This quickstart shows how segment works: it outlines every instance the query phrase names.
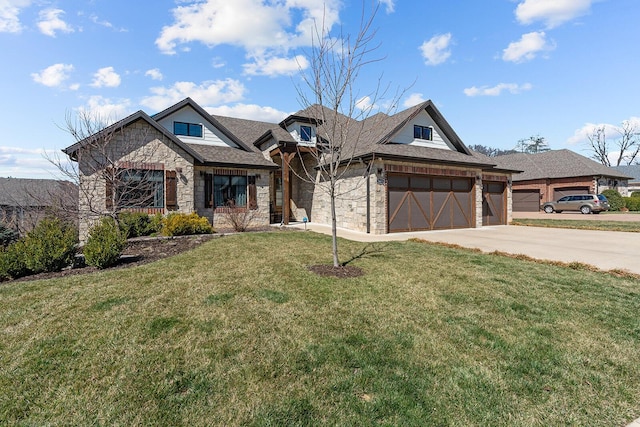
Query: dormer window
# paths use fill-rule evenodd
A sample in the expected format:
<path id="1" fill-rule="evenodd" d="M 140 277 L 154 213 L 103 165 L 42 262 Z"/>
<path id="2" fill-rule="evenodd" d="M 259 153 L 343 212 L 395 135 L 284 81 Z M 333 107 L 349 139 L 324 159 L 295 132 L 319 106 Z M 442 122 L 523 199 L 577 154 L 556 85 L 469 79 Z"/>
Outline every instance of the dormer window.
<path id="1" fill-rule="evenodd" d="M 430 127 L 422 126 L 418 125 L 414 125 L 414 138 L 423 140 L 432 141 L 432 128 Z"/>
<path id="2" fill-rule="evenodd" d="M 312 138 L 312 130 L 311 126 L 300 125 L 300 137 L 301 141 L 307 142 L 311 142 Z"/>
<path id="3" fill-rule="evenodd" d="M 174 134 L 184 136 L 197 137 L 202 138 L 203 134 L 203 128 L 201 124 L 188 123 L 182 122 L 174 122 Z"/>

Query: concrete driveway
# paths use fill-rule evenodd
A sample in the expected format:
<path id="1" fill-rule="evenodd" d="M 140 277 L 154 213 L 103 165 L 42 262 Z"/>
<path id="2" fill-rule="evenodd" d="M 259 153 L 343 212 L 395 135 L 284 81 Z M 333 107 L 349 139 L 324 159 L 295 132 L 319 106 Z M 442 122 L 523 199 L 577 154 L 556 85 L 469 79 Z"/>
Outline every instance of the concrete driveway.
<path id="1" fill-rule="evenodd" d="M 517 226 L 493 226 L 474 229 L 445 230 L 422 232 L 396 233 L 381 235 L 376 235 L 339 229 L 338 235 L 346 239 L 365 242 L 403 240 L 417 238 L 429 241 L 459 245 L 463 247 L 480 249 L 484 252 L 499 251 L 512 254 L 521 254 L 538 259 L 589 264 L 603 270 L 617 269 L 640 274 L 640 233 L 579 230 Z M 308 223 L 306 229 L 330 235 L 330 226 Z M 304 224 L 297 224 L 293 227 L 304 228 Z"/>

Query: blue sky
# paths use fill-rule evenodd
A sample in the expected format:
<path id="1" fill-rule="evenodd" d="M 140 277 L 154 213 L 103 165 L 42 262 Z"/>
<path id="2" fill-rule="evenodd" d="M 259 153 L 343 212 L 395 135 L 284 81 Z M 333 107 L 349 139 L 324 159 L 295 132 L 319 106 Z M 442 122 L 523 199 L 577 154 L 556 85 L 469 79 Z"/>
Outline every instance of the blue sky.
<path id="1" fill-rule="evenodd" d="M 51 178 L 55 172 L 42 155 L 56 153 L 75 141 L 61 129 L 67 116 L 83 110 L 116 120 L 141 109 L 151 115 L 189 96 L 211 113 L 276 122 L 300 108 L 295 86 L 300 84 L 299 65 L 305 66 L 313 20 L 324 16 L 333 31 L 356 32 L 363 2 L 332 0 L 157 0 L 153 2 L 110 0 L 0 0 L 0 95 L 0 176 Z M 585 136 L 595 125 L 607 125 L 612 131 L 624 121 L 640 122 L 640 54 L 640 2 L 636 0 L 384 0 L 375 19 L 376 41 L 381 44 L 375 55 L 385 59 L 368 67 L 357 82 L 363 93 L 373 88 L 379 77 L 394 88 L 408 88 L 398 106 L 402 109 L 431 98 L 466 144 L 480 144 L 504 149 L 513 148 L 519 139 L 538 134 L 545 137 L 553 149 L 568 148 L 587 156 Z"/>

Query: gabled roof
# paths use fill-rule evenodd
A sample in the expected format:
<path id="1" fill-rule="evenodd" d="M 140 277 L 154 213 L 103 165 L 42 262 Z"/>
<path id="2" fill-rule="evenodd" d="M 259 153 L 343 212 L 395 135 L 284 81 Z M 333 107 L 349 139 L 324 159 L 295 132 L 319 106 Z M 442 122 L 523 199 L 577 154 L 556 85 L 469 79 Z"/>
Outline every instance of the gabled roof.
<path id="1" fill-rule="evenodd" d="M 76 154 L 79 149 L 84 147 L 94 141 L 98 140 L 103 136 L 124 128 L 140 120 L 144 121 L 164 136 L 188 153 L 198 161 L 204 162 L 203 158 L 185 143 L 180 140 L 173 134 L 145 113 L 140 110 L 94 134 L 62 150 L 66 154 L 73 160 L 77 159 Z"/>
<path id="2" fill-rule="evenodd" d="M 252 151 L 252 149 L 221 123 L 196 103 L 189 97 L 188 97 L 178 103 L 152 116 L 154 120 L 159 121 L 187 106 L 191 107 L 193 109 L 213 126 L 219 130 L 233 142 L 247 151 Z"/>
<path id="3" fill-rule="evenodd" d="M 48 179 L 0 178 L 0 206 L 39 207 L 51 206 L 57 203 L 63 202 L 67 204 L 77 204 L 78 189 L 74 182 Z"/>
<path id="4" fill-rule="evenodd" d="M 494 158 L 498 167 L 502 167 L 522 170 L 524 173 L 513 176 L 513 181 L 522 181 L 540 179 L 549 179 L 590 176 L 595 177 L 608 177 L 622 179 L 629 179 L 630 177 L 626 175 L 567 149 L 553 150 L 534 154 L 520 153 L 498 156 Z"/>
<path id="5" fill-rule="evenodd" d="M 634 165 L 627 165 L 611 167 L 620 173 L 627 175 L 631 177 L 630 182 L 640 182 L 640 164 Z"/>

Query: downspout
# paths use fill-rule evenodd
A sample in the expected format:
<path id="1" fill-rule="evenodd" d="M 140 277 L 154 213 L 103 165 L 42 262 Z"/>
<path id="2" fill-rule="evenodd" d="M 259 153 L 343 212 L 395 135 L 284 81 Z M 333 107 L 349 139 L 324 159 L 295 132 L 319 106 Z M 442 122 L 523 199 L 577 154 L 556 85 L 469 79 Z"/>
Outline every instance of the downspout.
<path id="1" fill-rule="evenodd" d="M 370 170 L 371 164 L 370 162 L 367 166 L 366 189 L 366 233 L 370 235 Z"/>

